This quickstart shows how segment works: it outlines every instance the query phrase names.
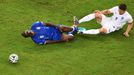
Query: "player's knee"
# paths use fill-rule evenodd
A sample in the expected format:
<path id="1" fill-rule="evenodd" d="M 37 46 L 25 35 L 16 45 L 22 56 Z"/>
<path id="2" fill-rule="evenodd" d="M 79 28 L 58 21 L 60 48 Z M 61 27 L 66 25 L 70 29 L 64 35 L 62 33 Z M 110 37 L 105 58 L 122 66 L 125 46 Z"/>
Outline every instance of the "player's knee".
<path id="1" fill-rule="evenodd" d="M 74 39 L 74 36 L 72 36 L 68 35 L 68 41 L 70 41 Z"/>
<path id="2" fill-rule="evenodd" d="M 97 12 L 96 14 L 95 12 L 95 18 L 101 19 L 102 18 L 102 14 Z"/>
<path id="3" fill-rule="evenodd" d="M 66 41 L 70 41 L 74 39 L 74 36 L 68 35 L 62 35 L 62 40 L 68 42 Z"/>
<path id="4" fill-rule="evenodd" d="M 100 10 L 95 10 L 94 13 L 96 13 L 100 12 Z"/>
<path id="5" fill-rule="evenodd" d="M 72 30 L 72 28 L 65 26 L 61 26 L 60 29 L 62 32 L 67 32 Z"/>
<path id="6" fill-rule="evenodd" d="M 100 28 L 99 32 L 100 30 L 100 33 L 105 34 L 107 34 L 107 29 L 103 28 Z"/>

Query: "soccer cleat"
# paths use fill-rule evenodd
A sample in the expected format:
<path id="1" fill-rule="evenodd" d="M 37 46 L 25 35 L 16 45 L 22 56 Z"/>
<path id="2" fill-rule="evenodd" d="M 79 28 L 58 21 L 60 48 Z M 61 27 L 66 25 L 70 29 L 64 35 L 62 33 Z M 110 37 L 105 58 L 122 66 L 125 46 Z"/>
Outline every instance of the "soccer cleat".
<path id="1" fill-rule="evenodd" d="M 79 25 L 79 21 L 76 16 L 73 17 L 74 23 L 74 25 Z"/>

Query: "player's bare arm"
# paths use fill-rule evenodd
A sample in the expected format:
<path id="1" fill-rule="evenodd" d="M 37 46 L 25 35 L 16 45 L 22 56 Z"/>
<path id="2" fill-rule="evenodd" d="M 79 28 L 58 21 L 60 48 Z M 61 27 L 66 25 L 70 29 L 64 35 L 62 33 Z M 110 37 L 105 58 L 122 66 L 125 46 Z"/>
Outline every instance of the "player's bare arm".
<path id="1" fill-rule="evenodd" d="M 128 25 L 126 30 L 123 34 L 125 35 L 123 36 L 129 37 L 129 33 L 133 27 L 133 21 L 132 23 L 128 23 Z"/>
<path id="2" fill-rule="evenodd" d="M 112 12 L 110 12 L 107 8 L 106 10 L 102 10 L 101 13 L 105 15 L 110 14 L 112 14 Z"/>
<path id="3" fill-rule="evenodd" d="M 110 14 L 112 14 L 112 12 L 111 12 L 107 9 L 101 11 L 99 10 L 95 10 L 94 13 L 100 13 L 105 15 Z"/>

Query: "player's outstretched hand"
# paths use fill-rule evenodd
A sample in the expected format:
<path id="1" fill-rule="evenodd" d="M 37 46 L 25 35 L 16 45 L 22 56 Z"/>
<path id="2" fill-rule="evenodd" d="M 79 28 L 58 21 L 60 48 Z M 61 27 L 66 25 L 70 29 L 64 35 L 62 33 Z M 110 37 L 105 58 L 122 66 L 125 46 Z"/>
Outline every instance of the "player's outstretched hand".
<path id="1" fill-rule="evenodd" d="M 125 37 L 129 37 L 129 36 L 128 32 L 124 32 L 123 34 Z"/>

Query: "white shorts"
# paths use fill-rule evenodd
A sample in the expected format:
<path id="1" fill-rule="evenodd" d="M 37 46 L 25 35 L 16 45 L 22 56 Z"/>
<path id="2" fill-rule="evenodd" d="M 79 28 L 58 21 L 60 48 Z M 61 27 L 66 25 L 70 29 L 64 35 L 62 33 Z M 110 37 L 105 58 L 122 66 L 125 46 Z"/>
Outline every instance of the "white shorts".
<path id="1" fill-rule="evenodd" d="M 115 24 L 111 19 L 110 17 L 106 17 L 105 15 L 102 15 L 102 20 L 100 24 L 101 24 L 101 26 L 107 30 L 107 34 L 115 31 L 116 29 L 115 25 L 114 27 Z"/>

